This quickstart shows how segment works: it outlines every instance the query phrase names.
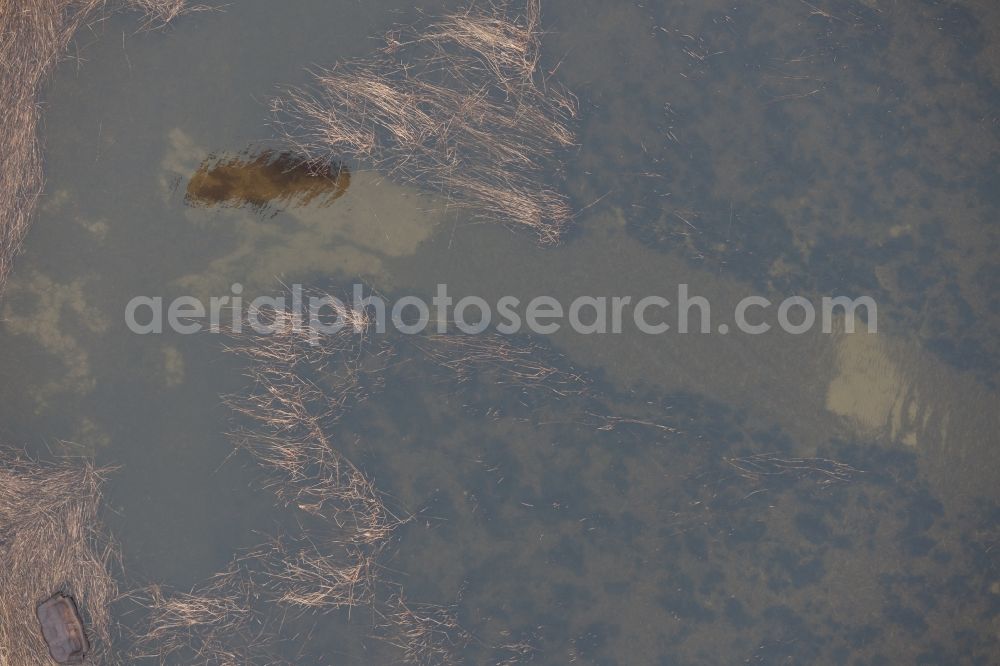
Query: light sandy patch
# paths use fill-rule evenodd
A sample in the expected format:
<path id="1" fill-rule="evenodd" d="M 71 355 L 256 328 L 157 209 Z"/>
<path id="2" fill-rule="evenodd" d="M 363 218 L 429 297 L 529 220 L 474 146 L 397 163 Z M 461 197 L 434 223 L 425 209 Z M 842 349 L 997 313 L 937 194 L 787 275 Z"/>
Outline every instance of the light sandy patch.
<path id="1" fill-rule="evenodd" d="M 186 292 L 201 298 L 228 294 L 232 283 L 241 282 L 250 291 L 276 288 L 279 281 L 288 282 L 316 275 L 362 277 L 376 280 L 384 287 L 391 286 L 391 279 L 385 272 L 383 259 L 413 254 L 420 244 L 431 236 L 444 217 L 444 203 L 411 189 L 395 185 L 372 173 L 355 173 L 345 194 L 329 207 L 300 206 L 266 217 L 245 209 L 187 209 L 186 216 L 193 223 L 226 225 L 236 242 L 236 247 L 213 261 L 202 271 L 179 278 L 175 283 Z"/>
<path id="2" fill-rule="evenodd" d="M 422 242 L 430 237 L 446 215 L 447 202 L 414 189 L 396 185 L 371 172 L 351 173 L 349 188 L 330 205 L 291 205 L 269 217 L 249 208 L 187 208 L 184 215 L 190 223 L 200 226 L 223 225 L 236 241 L 235 247 L 212 261 L 204 270 L 181 277 L 175 282 L 184 292 L 203 299 L 227 295 L 233 283 L 240 282 L 250 292 L 277 288 L 280 284 L 313 276 L 349 276 L 374 280 L 386 289 L 393 285 L 385 271 L 384 258 L 412 255 Z M 161 187 L 166 200 L 174 196 L 212 153 L 180 129 L 172 129 L 168 136 L 168 149 L 162 161 Z"/>
<path id="3" fill-rule="evenodd" d="M 916 407 L 914 400 L 918 398 L 916 389 L 907 385 L 895 362 L 890 359 L 883 338 L 864 332 L 849 334 L 841 334 L 836 342 L 836 364 L 835 375 L 828 388 L 826 404 L 827 409 L 854 422 L 863 433 L 875 436 L 882 435 L 916 445 L 916 434 L 911 430 L 904 430 L 904 421 L 909 423 Z"/>
<path id="4" fill-rule="evenodd" d="M 927 465 L 929 475 L 954 491 L 983 493 L 996 486 L 996 462 L 1000 454 L 998 399 L 995 392 L 977 381 L 970 373 L 959 372 L 923 348 L 918 342 L 883 334 L 875 335 L 857 332 L 852 334 L 837 333 L 833 341 L 836 350 L 827 392 L 826 409 L 851 423 L 862 438 L 875 442 L 900 443 L 916 448 Z"/>

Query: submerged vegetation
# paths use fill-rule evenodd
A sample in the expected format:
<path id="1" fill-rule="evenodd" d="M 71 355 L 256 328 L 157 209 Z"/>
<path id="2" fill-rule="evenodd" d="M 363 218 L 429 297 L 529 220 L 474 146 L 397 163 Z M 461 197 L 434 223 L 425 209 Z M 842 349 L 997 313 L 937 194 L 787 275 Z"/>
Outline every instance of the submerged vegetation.
<path id="1" fill-rule="evenodd" d="M 474 216 L 532 230 L 544 244 L 558 242 L 573 214 L 565 196 L 545 185 L 545 172 L 555 167 L 558 152 L 575 144 L 573 125 L 577 112 L 577 98 L 540 72 L 540 0 L 528 0 L 524 14 L 516 14 L 510 2 L 496 2 L 487 8 L 473 7 L 444 17 L 421 29 L 407 28 L 389 32 L 383 51 L 367 59 L 344 62 L 316 72 L 312 89 L 294 90 L 272 102 L 277 124 L 297 152 L 317 161 L 349 156 L 402 183 L 426 187 L 447 195 L 454 204 Z"/>
<path id="2" fill-rule="evenodd" d="M 291 154 L 265 150 L 227 158 L 212 156 L 205 160 L 189 180 L 186 188 L 185 201 L 190 206 L 218 206 L 231 207 L 248 206 L 258 211 L 271 207 L 277 208 L 294 203 L 303 206 L 312 204 L 320 208 L 327 206 L 344 194 L 350 183 L 350 173 L 346 166 L 328 163 L 314 164 L 297 158 Z"/>

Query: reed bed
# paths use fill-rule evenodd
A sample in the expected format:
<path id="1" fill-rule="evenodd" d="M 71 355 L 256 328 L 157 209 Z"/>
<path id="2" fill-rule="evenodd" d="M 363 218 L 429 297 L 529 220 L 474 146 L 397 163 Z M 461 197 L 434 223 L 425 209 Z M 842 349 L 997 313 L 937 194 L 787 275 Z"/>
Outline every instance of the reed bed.
<path id="1" fill-rule="evenodd" d="M 4 91 L 0 101 L 0 143 L 4 148 L 4 157 L 0 164 L 0 291 L 2 289 L 28 227 L 42 189 L 43 178 L 40 147 L 36 129 L 42 116 L 37 100 L 40 88 L 77 29 L 90 14 L 103 4 L 103 0 L 20 0 L 0 3 L 0 85 Z"/>
<path id="2" fill-rule="evenodd" d="M 38 100 L 40 90 L 79 27 L 106 6 L 106 0 L 7 0 L 0 3 L 0 72 L 0 142 L 5 154 L 0 163 L 0 291 L 1 293 L 29 226 L 43 187 L 42 148 L 37 134 L 42 112 Z M 147 24 L 167 23 L 186 11 L 200 8 L 187 5 L 185 0 L 125 0 L 124 6 L 137 8 L 145 12 Z"/>
<path id="3" fill-rule="evenodd" d="M 120 561 L 114 544 L 102 533 L 98 513 L 101 501 L 101 486 L 108 471 L 84 462 L 39 463 L 8 450 L 0 449 L 0 607 L 0 666 L 43 666 L 51 663 L 47 647 L 42 639 L 35 611 L 38 604 L 59 590 L 73 596 L 81 612 L 95 658 L 102 663 L 115 663 L 110 653 L 111 629 L 110 604 L 117 596 L 117 584 L 109 571 Z"/>
<path id="4" fill-rule="evenodd" d="M 292 506 L 321 521 L 325 528 L 321 538 L 294 552 L 279 544 L 267 558 L 266 583 L 279 604 L 320 611 L 373 604 L 377 560 L 398 527 L 408 521 L 394 513 L 371 479 L 338 451 L 332 429 L 343 414 L 366 397 L 366 383 L 378 375 L 389 353 L 369 336 L 372 323 L 367 313 L 345 307 L 336 311 L 346 325 L 337 333 L 316 337 L 290 312 L 277 309 L 250 312 L 247 319 L 265 324 L 271 333 L 258 336 L 249 325 L 234 333 L 230 351 L 248 360 L 247 373 L 252 382 L 250 391 L 225 401 L 247 424 L 236 428 L 231 436 L 236 447 L 248 451 L 270 475 L 266 483 L 284 505 Z"/>
<path id="5" fill-rule="evenodd" d="M 273 656 L 281 634 L 269 619 L 286 609 L 306 613 L 323 613 L 375 604 L 377 560 L 404 519 L 395 516 L 371 480 L 337 450 L 332 430 L 339 417 L 364 395 L 365 376 L 378 370 L 365 365 L 365 359 L 383 357 L 378 345 L 368 340 L 371 323 L 366 313 L 345 308 L 339 312 L 346 325 L 339 333 L 317 337 L 288 310 L 264 308 L 252 311 L 230 334 L 228 350 L 246 360 L 250 385 L 246 392 L 224 398 L 241 422 L 230 435 L 237 449 L 247 451 L 266 473 L 266 483 L 281 503 L 314 518 L 319 530 L 274 539 L 236 558 L 229 569 L 193 591 L 167 594 L 154 585 L 131 596 L 150 613 L 150 621 L 137 638 L 136 659 L 158 659 L 160 663 L 237 664 L 284 663 Z M 258 334 L 253 327 L 266 326 L 270 334 Z"/>
<path id="6" fill-rule="evenodd" d="M 250 557 L 257 562 L 259 590 L 270 602 L 296 611 L 324 613 L 367 606 L 386 620 L 381 629 L 387 640 L 402 650 L 405 662 L 416 664 L 459 664 L 454 648 L 470 638 L 451 613 L 438 607 L 410 605 L 397 593 L 385 601 L 379 599 L 380 559 L 397 529 L 409 520 L 394 513 L 371 479 L 338 451 L 332 429 L 343 414 L 366 398 L 365 383 L 377 384 L 393 351 L 386 341 L 377 342 L 370 334 L 373 323 L 365 312 L 345 308 L 337 313 L 347 325 L 335 334 L 314 338 L 290 312 L 275 309 L 253 312 L 249 318 L 265 324 L 271 332 L 263 336 L 246 330 L 233 333 L 230 351 L 247 360 L 251 389 L 243 395 L 227 397 L 227 403 L 249 424 L 238 428 L 232 437 L 237 447 L 247 450 L 270 475 L 269 485 L 281 501 L 321 520 L 322 532 L 291 540 L 276 540 Z"/>
<path id="7" fill-rule="evenodd" d="M 317 335 L 290 310 L 264 308 L 249 312 L 245 320 L 230 332 L 229 351 L 245 360 L 249 387 L 245 392 L 225 398 L 239 421 L 231 436 L 236 449 L 248 452 L 266 473 L 266 483 L 280 503 L 302 512 L 311 519 L 298 537 L 282 536 L 241 559 L 257 601 L 303 613 L 326 613 L 369 606 L 380 621 L 377 635 L 400 649 L 407 664 L 457 664 L 472 639 L 450 608 L 409 603 L 393 583 L 382 580 L 380 561 L 398 529 L 410 519 L 396 513 L 371 479 L 340 452 L 336 432 L 340 419 L 384 385 L 390 364 L 397 359 L 397 349 L 387 337 L 372 335 L 374 323 L 367 312 L 336 305 L 331 312 L 345 324 L 336 332 Z M 423 355 L 464 382 L 487 372 L 492 383 L 524 390 L 552 391 L 557 397 L 583 394 L 590 383 L 581 374 L 558 368 L 543 348 L 497 335 L 433 335 L 408 338 Z M 532 656 L 532 646 L 515 642 L 494 648 L 499 662 L 512 664 Z M 236 607 L 225 606 L 208 614 L 216 618 L 210 638 L 238 616 Z M 311 292 L 302 295 L 340 303 L 322 292 Z M 199 599 L 180 597 L 185 607 Z M 221 649 L 206 639 L 197 644 Z"/>
<path id="8" fill-rule="evenodd" d="M 367 397 L 366 380 L 378 372 L 379 363 L 366 367 L 366 358 L 389 355 L 374 341 L 366 342 L 372 323 L 365 312 L 345 307 L 338 312 L 346 324 L 338 333 L 316 336 L 290 312 L 273 309 L 249 313 L 248 319 L 265 324 L 271 332 L 260 336 L 251 331 L 235 333 L 229 350 L 249 361 L 247 372 L 253 387 L 243 395 L 228 397 L 225 402 L 251 425 L 236 428 L 231 436 L 237 447 L 248 451 L 272 476 L 268 483 L 282 502 L 332 522 L 354 544 L 373 546 L 386 542 L 400 520 L 389 511 L 372 482 L 337 450 L 331 431 L 342 414 Z"/>
<path id="9" fill-rule="evenodd" d="M 310 159 L 335 161 L 346 155 L 403 183 L 444 193 L 453 204 L 480 218 L 532 230 L 543 244 L 558 243 L 573 215 L 565 195 L 543 185 L 546 172 L 557 168 L 559 153 L 575 145 L 576 97 L 539 73 L 540 41 L 540 0 L 528 0 L 525 11 L 517 15 L 508 1 L 447 15 L 419 30 L 408 28 L 391 31 L 386 37 L 386 48 L 366 59 L 348 61 L 316 71 L 311 89 L 292 89 L 271 103 L 277 126 L 295 150 Z"/>

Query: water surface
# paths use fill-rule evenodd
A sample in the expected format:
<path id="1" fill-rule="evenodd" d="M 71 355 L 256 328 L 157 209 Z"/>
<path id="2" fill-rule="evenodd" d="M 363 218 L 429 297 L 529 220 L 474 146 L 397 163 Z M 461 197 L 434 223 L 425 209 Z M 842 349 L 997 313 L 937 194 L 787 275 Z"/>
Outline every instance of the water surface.
<path id="1" fill-rule="evenodd" d="M 225 440 L 230 416 L 219 397 L 244 387 L 240 366 L 215 335 L 135 336 L 124 327 L 124 306 L 134 295 L 226 295 L 233 282 L 266 293 L 297 280 L 327 289 L 362 279 L 385 293 L 432 295 L 436 284 L 483 297 L 670 294 L 683 281 L 725 313 L 744 295 L 871 295 L 879 301 L 879 334 L 587 336 L 566 332 L 535 342 L 594 381 L 586 398 L 499 389 L 485 377 L 461 385 L 418 357 L 387 374 L 385 389 L 342 423 L 341 446 L 405 510 L 417 516 L 395 540 L 386 572 L 416 601 L 455 606 L 463 625 L 476 636 L 466 663 L 503 658 L 487 646 L 514 638 L 536 645 L 535 663 L 994 663 L 1000 655 L 998 550 L 997 274 L 998 10 L 982 3 L 784 2 L 736 8 L 721 2 L 619 4 L 554 0 L 544 4 L 544 66 L 581 97 L 580 146 L 553 178 L 581 211 L 574 234 L 561 248 L 539 249 L 528 235 L 462 219 L 437 198 L 351 165 L 349 185 L 326 193 L 250 199 L 213 190 L 223 205 L 192 205 L 191 191 L 213 167 L 275 147 L 265 104 L 280 86 L 306 83 L 306 67 L 366 55 L 390 27 L 420 18 L 401 3 L 247 1 L 181 19 L 164 32 L 137 33 L 134 16 L 115 16 L 79 34 L 80 58 L 63 63 L 45 93 L 46 195 L 2 303 L 0 438 L 44 455 L 68 447 L 121 467 L 108 484 L 109 523 L 121 544 L 130 578 L 188 588 L 223 568 L 234 554 L 294 520 L 260 486 L 260 471 Z M 302 663 L 394 663 L 401 654 L 373 639 L 370 613 L 306 618 L 322 628 L 294 648 Z M 820 471 L 747 475 L 726 461 L 766 453 L 841 461 L 859 471 L 834 484 Z M 594 414 L 632 418 L 604 429 Z M 424 5 L 430 15 L 455 3 Z"/>

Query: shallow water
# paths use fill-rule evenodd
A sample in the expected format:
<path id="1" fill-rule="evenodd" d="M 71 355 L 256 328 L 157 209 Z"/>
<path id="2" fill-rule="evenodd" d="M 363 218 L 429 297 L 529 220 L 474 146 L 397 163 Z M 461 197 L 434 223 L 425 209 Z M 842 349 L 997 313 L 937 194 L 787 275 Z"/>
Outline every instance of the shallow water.
<path id="1" fill-rule="evenodd" d="M 998 480 L 997 212 L 1000 15 L 986 3 L 782 2 L 736 9 L 714 2 L 605 3 L 555 0 L 544 3 L 544 66 L 581 97 L 580 144 L 557 179 L 580 211 L 574 233 L 561 248 L 539 249 L 529 235 L 463 219 L 437 198 L 352 166 L 349 185 L 330 196 L 292 197 L 268 205 L 191 206 L 189 184 L 210 157 L 257 154 L 274 143 L 265 102 L 280 86 L 305 83 L 305 67 L 365 55 L 391 26 L 419 18 L 400 3 L 244 1 L 182 19 L 163 32 L 137 32 L 134 16 L 113 16 L 79 34 L 79 58 L 64 61 L 45 93 L 46 195 L 0 307 L 0 438 L 43 455 L 69 449 L 121 467 L 108 484 L 109 524 L 122 546 L 129 582 L 191 587 L 225 567 L 234 554 L 295 521 L 261 486 L 261 473 L 225 437 L 231 415 L 219 397 L 243 388 L 242 368 L 214 334 L 135 336 L 124 326 L 124 305 L 135 295 L 225 295 L 235 281 L 252 293 L 271 293 L 296 280 L 326 288 L 362 279 L 385 293 L 432 295 L 437 282 L 493 302 L 500 296 L 667 295 L 682 281 L 725 313 L 743 296 L 871 294 L 879 303 L 879 334 L 588 336 L 563 331 L 540 342 L 595 380 L 589 397 L 560 399 L 498 388 L 486 377 L 462 385 L 417 358 L 388 372 L 385 389 L 341 423 L 342 449 L 415 519 L 393 543 L 386 573 L 418 602 L 456 606 L 462 624 L 476 636 L 466 663 L 495 663 L 505 656 L 483 647 L 516 638 L 536 645 L 535 663 L 995 663 L 1000 656 L 1000 588 Z M 401 654 L 373 638 L 370 613 L 304 618 L 320 628 L 293 642 L 301 663 L 396 663 Z M 859 471 L 835 484 L 820 471 L 743 476 L 727 459 L 770 453 L 841 461 Z M 593 415 L 624 415 L 634 421 L 601 430 Z M 451 2 L 422 7 L 431 16 Z"/>

